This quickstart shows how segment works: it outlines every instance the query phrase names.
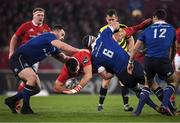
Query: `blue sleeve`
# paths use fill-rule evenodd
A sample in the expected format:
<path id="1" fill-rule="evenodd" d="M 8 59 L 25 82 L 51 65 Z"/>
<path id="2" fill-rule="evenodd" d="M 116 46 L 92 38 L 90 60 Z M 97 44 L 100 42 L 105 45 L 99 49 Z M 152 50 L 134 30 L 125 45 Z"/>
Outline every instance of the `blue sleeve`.
<path id="1" fill-rule="evenodd" d="M 51 56 L 56 55 L 60 53 L 60 50 L 58 48 L 54 47 L 54 51 L 50 54 L 53 55 Z"/>
<path id="2" fill-rule="evenodd" d="M 56 36 L 54 34 L 50 33 L 49 32 L 46 38 L 49 43 L 50 43 L 54 40 L 57 40 Z"/>
<path id="3" fill-rule="evenodd" d="M 113 33 L 111 29 L 109 28 L 111 27 L 107 27 L 101 34 L 101 36 L 108 37 L 112 37 Z"/>
<path id="4" fill-rule="evenodd" d="M 138 40 L 142 41 L 144 44 L 145 40 L 145 32 L 144 31 L 138 36 Z"/>
<path id="5" fill-rule="evenodd" d="M 93 62 L 92 61 L 93 65 L 93 70 L 94 68 L 97 72 L 99 67 L 100 67 L 97 62 L 97 60 L 92 60 Z"/>

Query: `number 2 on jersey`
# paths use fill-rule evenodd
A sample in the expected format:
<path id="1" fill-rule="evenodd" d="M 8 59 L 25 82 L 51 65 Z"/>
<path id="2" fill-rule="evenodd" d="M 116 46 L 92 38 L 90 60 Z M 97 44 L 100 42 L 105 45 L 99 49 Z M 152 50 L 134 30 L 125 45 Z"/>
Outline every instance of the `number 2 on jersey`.
<path id="1" fill-rule="evenodd" d="M 158 38 L 156 37 L 161 38 L 165 38 L 166 29 L 164 28 L 161 29 L 157 30 L 159 29 L 154 29 L 154 38 Z M 158 36 L 156 35 L 159 34 Z"/>
<path id="2" fill-rule="evenodd" d="M 111 58 L 113 57 L 114 52 L 105 48 L 103 51 L 103 54 L 108 57 Z"/>

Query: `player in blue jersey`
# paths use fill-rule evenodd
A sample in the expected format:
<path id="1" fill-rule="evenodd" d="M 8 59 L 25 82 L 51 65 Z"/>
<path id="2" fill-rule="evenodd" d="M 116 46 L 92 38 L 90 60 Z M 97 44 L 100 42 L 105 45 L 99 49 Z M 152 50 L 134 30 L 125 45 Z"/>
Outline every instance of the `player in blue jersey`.
<path id="1" fill-rule="evenodd" d="M 127 69 L 129 73 L 132 73 L 133 68 L 133 61 L 139 47 L 143 44 L 145 45 L 147 49 L 145 55 L 145 61 L 144 65 L 148 83 L 150 87 L 152 86 L 154 77 L 157 74 L 159 78 L 167 81 L 168 82 L 168 86 L 166 87 L 164 91 L 159 87 L 155 91 L 156 96 L 162 101 L 162 108 L 164 113 L 168 115 L 173 115 L 173 109 L 171 109 L 170 98 L 170 97 L 173 93 L 175 90 L 175 84 L 177 80 L 176 80 L 174 72 L 169 57 L 170 59 L 169 52 L 170 50 L 172 45 L 176 38 L 176 34 L 175 30 L 173 26 L 165 22 L 166 14 L 165 10 L 160 9 L 160 10 L 155 11 L 153 15 L 153 24 L 146 28 L 143 32 L 139 37 L 135 45 L 133 52 L 131 52 L 130 59 L 131 64 L 129 64 Z"/>
<path id="2" fill-rule="evenodd" d="M 104 80 L 103 78 L 99 93 L 99 103 L 97 109 L 99 111 L 103 111 L 104 107 L 104 102 L 106 98 L 107 93 L 109 85 L 110 85 L 110 80 Z M 133 36 L 125 37 L 118 37 L 117 38 L 116 33 L 114 33 L 113 38 L 116 40 L 118 40 L 119 44 L 126 52 L 130 52 L 134 45 L 134 40 Z M 127 87 L 122 84 L 123 83 L 119 81 L 119 83 L 121 87 L 121 93 L 123 101 L 124 107 L 124 111 L 133 111 L 133 107 L 129 105 L 129 91 Z M 112 23 L 113 22 L 118 22 L 118 20 L 119 18 L 117 13 L 115 9 L 109 9 L 106 14 L 106 20 L 107 24 L 100 29 L 99 32 L 100 33 L 105 29 L 109 26 L 108 25 Z M 119 30 L 122 30 L 127 27 L 126 25 L 122 24 L 119 25 Z M 118 30 L 117 31 L 118 33 Z"/>
<path id="3" fill-rule="evenodd" d="M 108 79 L 112 78 L 113 74 L 117 76 L 122 83 L 127 87 L 132 89 L 136 93 L 139 98 L 139 100 L 146 99 L 145 102 L 147 104 L 155 110 L 158 111 L 158 106 L 155 104 L 153 102 L 149 97 L 150 89 L 146 86 L 147 84 L 145 80 L 142 66 L 138 62 L 134 62 L 134 69 L 132 73 L 133 74 L 128 74 L 127 69 L 126 70 L 128 63 L 129 59 L 129 55 L 119 46 L 117 41 L 115 41 L 112 37 L 114 31 L 119 27 L 119 23 L 118 22 L 114 22 L 108 26 L 102 33 L 101 32 L 97 38 L 87 35 L 89 36 L 84 37 L 83 42 L 84 47 L 90 49 L 92 52 L 92 58 L 93 68 L 97 70 L 100 76 L 101 75 L 103 79 Z M 145 84 L 145 86 L 141 89 L 139 88 L 138 84 Z M 142 112 L 140 111 L 139 111 L 137 115 L 138 115 Z M 121 36 L 120 32 L 118 36 Z M 146 96 L 141 96 L 144 95 Z"/>
<path id="4" fill-rule="evenodd" d="M 11 97 L 6 98 L 5 100 L 5 104 L 11 109 L 12 113 L 17 113 L 15 109 L 15 104 L 18 100 L 23 99 L 23 105 L 21 111 L 22 114 L 32 114 L 34 113 L 30 106 L 30 97 L 40 92 L 40 81 L 37 76 L 38 76 L 32 66 L 34 64 L 41 61 L 50 55 L 61 61 L 67 60 L 64 54 L 59 51 L 59 49 L 71 55 L 78 51 L 79 50 L 63 42 L 65 34 L 65 33 L 62 27 L 58 25 L 57 25 L 53 27 L 51 32 L 43 33 L 43 34 L 31 39 L 25 44 L 18 48 L 14 53 L 10 59 L 10 67 L 16 76 L 26 82 L 26 84 L 23 91 L 19 92 L 15 95 Z"/>

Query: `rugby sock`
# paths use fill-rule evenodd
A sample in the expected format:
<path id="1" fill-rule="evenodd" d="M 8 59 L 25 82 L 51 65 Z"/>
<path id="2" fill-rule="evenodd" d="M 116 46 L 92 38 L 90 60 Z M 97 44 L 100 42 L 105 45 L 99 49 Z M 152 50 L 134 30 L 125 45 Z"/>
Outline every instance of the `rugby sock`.
<path id="1" fill-rule="evenodd" d="M 39 86 L 35 86 L 30 94 L 30 96 L 32 96 L 37 94 L 41 91 L 40 90 Z"/>
<path id="2" fill-rule="evenodd" d="M 132 35 L 138 31 L 139 30 L 141 30 L 145 28 L 152 23 L 152 19 L 148 18 L 150 19 L 147 19 L 139 24 L 135 26 L 125 28 L 124 30 L 126 33 L 126 37 L 128 37 Z"/>
<path id="3" fill-rule="evenodd" d="M 175 89 L 174 85 L 170 84 L 165 88 L 164 93 L 164 95 L 163 99 L 162 104 L 164 107 L 168 107 L 169 101 L 170 103 L 170 98 L 175 91 Z"/>
<path id="4" fill-rule="evenodd" d="M 141 112 L 144 106 L 144 105 L 148 99 L 150 93 L 150 89 L 147 87 L 143 87 L 141 93 L 140 94 L 138 106 L 135 112 L 133 113 L 138 116 Z"/>
<path id="5" fill-rule="evenodd" d="M 18 87 L 17 92 L 22 92 L 25 86 L 25 83 L 21 82 Z"/>
<path id="6" fill-rule="evenodd" d="M 29 105 L 30 96 L 31 96 L 33 88 L 33 86 L 27 85 L 24 87 L 23 94 L 23 101 L 24 105 Z"/>
<path id="7" fill-rule="evenodd" d="M 175 101 L 175 95 L 172 95 L 170 98 L 171 103 L 172 102 Z"/>
<path id="8" fill-rule="evenodd" d="M 101 85 L 100 91 L 99 100 L 99 104 L 103 104 L 107 93 L 107 89 L 102 87 Z"/>
<path id="9" fill-rule="evenodd" d="M 129 100 L 128 95 L 129 91 L 127 87 L 123 86 L 121 86 L 122 92 L 122 96 L 124 105 L 128 104 L 128 98 Z"/>
<path id="10" fill-rule="evenodd" d="M 148 105 L 155 110 L 157 109 L 155 108 L 159 107 L 153 102 L 149 96 L 148 97 L 146 100 L 146 104 Z"/>
<path id="11" fill-rule="evenodd" d="M 153 91 L 157 98 L 162 102 L 163 98 L 163 89 L 160 87 L 159 87 Z"/>

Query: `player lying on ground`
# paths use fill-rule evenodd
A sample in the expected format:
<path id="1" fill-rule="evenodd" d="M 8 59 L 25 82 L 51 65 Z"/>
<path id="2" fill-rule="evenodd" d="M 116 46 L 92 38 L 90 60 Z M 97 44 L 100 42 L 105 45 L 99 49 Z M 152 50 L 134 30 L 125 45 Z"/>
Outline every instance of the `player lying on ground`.
<path id="1" fill-rule="evenodd" d="M 84 49 L 76 53 L 66 62 L 61 70 L 61 71 L 58 77 L 55 82 L 54 86 L 54 90 L 55 92 L 64 93 L 72 94 L 76 93 L 82 89 L 88 82 L 92 77 L 92 70 L 91 55 L 90 51 L 86 49 Z M 79 76 L 82 75 L 83 75 L 82 78 L 79 83 L 76 87 L 69 90 L 65 87 L 65 83 L 66 83 L 68 79 Z"/>

